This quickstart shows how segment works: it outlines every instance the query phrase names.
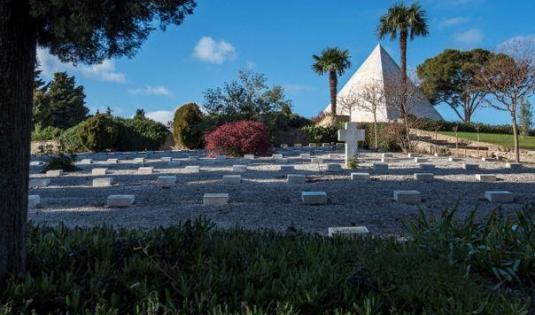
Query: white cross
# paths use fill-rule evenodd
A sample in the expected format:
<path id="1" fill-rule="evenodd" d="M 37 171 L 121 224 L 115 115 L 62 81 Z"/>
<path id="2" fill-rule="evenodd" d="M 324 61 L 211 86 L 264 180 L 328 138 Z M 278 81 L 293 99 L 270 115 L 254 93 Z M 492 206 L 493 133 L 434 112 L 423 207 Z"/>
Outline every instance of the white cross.
<path id="1" fill-rule="evenodd" d="M 357 157 L 358 147 L 358 141 L 365 141 L 365 129 L 357 129 L 357 123 L 353 122 L 345 123 L 345 124 L 343 129 L 338 130 L 338 141 L 345 141 L 345 158 L 346 166 L 350 159 Z"/>

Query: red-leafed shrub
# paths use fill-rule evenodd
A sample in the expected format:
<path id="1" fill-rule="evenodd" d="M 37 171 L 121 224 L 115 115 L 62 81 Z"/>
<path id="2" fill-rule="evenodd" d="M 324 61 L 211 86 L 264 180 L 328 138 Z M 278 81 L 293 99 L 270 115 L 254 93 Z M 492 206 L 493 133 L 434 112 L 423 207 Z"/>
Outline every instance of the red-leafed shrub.
<path id="1" fill-rule="evenodd" d="M 206 149 L 208 150 L 210 155 L 223 154 L 233 156 L 241 156 L 245 154 L 249 154 L 262 155 L 268 153 L 270 146 L 267 129 L 264 124 L 256 121 L 244 120 L 230 123 L 226 123 L 216 128 L 205 136 Z"/>

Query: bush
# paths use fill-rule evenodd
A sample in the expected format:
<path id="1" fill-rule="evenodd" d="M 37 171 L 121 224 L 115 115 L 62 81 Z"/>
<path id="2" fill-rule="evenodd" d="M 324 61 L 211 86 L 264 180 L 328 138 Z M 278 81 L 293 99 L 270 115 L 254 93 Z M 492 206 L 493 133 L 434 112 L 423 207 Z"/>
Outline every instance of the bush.
<path id="1" fill-rule="evenodd" d="M 74 163 L 75 159 L 75 155 L 69 154 L 60 153 L 56 155 L 50 155 L 45 158 L 45 164 L 43 168 L 43 172 L 50 170 L 62 170 L 66 172 L 71 172 L 76 170 Z"/>
<path id="2" fill-rule="evenodd" d="M 270 146 L 267 133 L 267 128 L 263 123 L 245 120 L 236 122 L 223 124 L 212 131 L 205 136 L 206 148 L 211 155 L 222 154 L 233 156 L 240 156 L 247 154 L 263 155 L 268 153 Z"/>
<path id="3" fill-rule="evenodd" d="M 309 142 L 316 143 L 328 143 L 337 142 L 337 132 L 340 127 L 334 126 L 322 127 L 318 126 L 311 125 L 300 128 L 306 134 L 307 134 Z"/>
<path id="4" fill-rule="evenodd" d="M 500 217 L 497 210 L 493 210 L 483 222 L 478 222 L 476 218 L 477 211 L 473 211 L 462 221 L 456 217 L 456 210 L 450 211 L 446 209 L 438 220 L 429 222 L 422 210 L 416 222 L 409 225 L 410 234 L 416 245 L 434 255 L 438 255 L 451 264 L 460 266 L 468 274 L 475 273 L 491 279 L 499 286 L 501 285 L 535 287 L 535 257 L 534 253 L 535 235 L 535 220 L 530 213 L 531 209 L 525 209 L 516 213 L 516 218 L 506 217 Z"/>
<path id="5" fill-rule="evenodd" d="M 76 135 L 80 140 L 81 143 L 84 148 L 90 151 L 96 151 L 96 152 L 113 149 L 117 140 L 118 134 L 118 127 L 110 116 L 103 114 L 96 114 L 95 116 L 91 117 L 79 124 L 76 128 Z"/>
<path id="6" fill-rule="evenodd" d="M 479 132 L 483 133 L 506 134 L 512 134 L 513 133 L 511 125 L 491 125 L 479 123 L 470 123 L 470 124 L 462 122 L 452 122 L 441 120 L 434 120 L 427 118 L 420 118 L 410 117 L 413 123 L 417 128 L 429 131 L 452 131 L 454 127 L 458 126 L 458 132 L 476 132 L 479 128 Z M 529 130 L 529 135 L 535 136 L 535 130 Z"/>
<path id="7" fill-rule="evenodd" d="M 378 135 L 378 150 L 383 151 L 387 151 L 392 152 L 401 151 L 401 148 L 398 142 L 399 137 L 400 139 L 399 133 L 405 133 L 401 125 L 393 123 L 377 123 Z M 365 141 L 362 146 L 366 149 L 374 148 L 375 144 L 374 140 L 374 136 L 373 123 L 359 123 L 357 128 L 365 130 Z"/>
<path id="8" fill-rule="evenodd" d="M 72 152 L 82 152 L 87 151 L 81 140 L 78 135 L 78 129 L 77 131 L 78 126 L 75 126 L 64 131 L 61 135 L 59 139 L 61 151 Z"/>
<path id="9" fill-rule="evenodd" d="M 170 132 L 167 127 L 162 124 L 150 119 L 142 117 L 137 117 L 132 119 L 116 118 L 115 120 L 119 128 L 119 134 L 115 146 L 117 150 L 124 151 L 134 151 L 155 150 L 159 150 L 165 141 Z"/>
<path id="10" fill-rule="evenodd" d="M 53 227 L 27 227 L 27 272 L 21 278 L 14 276 L 8 278 L 0 293 L 0 314 L 269 314 L 501 314 L 508 315 L 527 314 L 527 299 L 507 296 L 501 292 L 488 289 L 476 275 L 465 276 L 463 271 L 448 264 L 447 260 L 410 244 L 402 245 L 386 239 L 363 238 L 352 240 L 296 232 L 282 234 L 271 231 L 215 230 L 209 222 L 199 220 L 172 227 L 149 230 L 116 230 L 104 227 L 67 229 L 63 226 Z"/>
<path id="11" fill-rule="evenodd" d="M 32 141 L 42 141 L 53 140 L 57 139 L 61 136 L 62 132 L 62 129 L 53 127 L 51 126 L 45 128 L 41 128 L 40 125 L 36 125 L 34 130 L 32 132 Z"/>
<path id="12" fill-rule="evenodd" d="M 194 149 L 203 148 L 203 131 L 201 128 L 203 116 L 197 104 L 192 103 L 181 106 L 179 109 L 177 109 L 174 115 L 173 126 L 173 136 L 176 146 L 181 148 Z"/>

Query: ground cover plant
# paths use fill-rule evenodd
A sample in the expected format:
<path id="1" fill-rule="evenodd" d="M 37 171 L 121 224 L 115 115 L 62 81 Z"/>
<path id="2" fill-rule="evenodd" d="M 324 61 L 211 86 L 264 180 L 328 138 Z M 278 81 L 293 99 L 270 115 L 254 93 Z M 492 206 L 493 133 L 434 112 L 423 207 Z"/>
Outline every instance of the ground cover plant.
<path id="1" fill-rule="evenodd" d="M 513 140 L 512 136 L 508 134 L 484 133 L 479 133 L 479 139 L 481 142 L 485 142 L 503 146 L 509 148 L 514 148 Z M 535 136 L 519 136 L 519 140 L 520 148 L 531 150 L 535 149 Z M 473 141 L 477 141 L 478 137 L 477 132 L 458 132 L 458 137 L 462 139 Z M 438 133 L 450 136 L 455 136 L 455 132 L 451 131 L 441 131 Z"/>
<path id="2" fill-rule="evenodd" d="M 423 217 L 413 225 L 413 239 L 403 244 L 390 239 L 365 238 L 354 240 L 300 233 L 292 229 L 283 234 L 270 231 L 218 230 L 202 219 L 172 227 L 149 230 L 115 230 L 105 227 L 67 229 L 63 227 L 28 227 L 28 269 L 22 279 L 8 278 L 4 291 L 0 291 L 0 314 L 24 313 L 55 314 L 342 314 L 528 314 L 530 281 L 510 282 L 510 286 L 523 293 L 515 295 L 496 287 L 483 268 L 473 268 L 467 274 L 465 264 L 444 257 L 441 237 L 456 239 L 459 235 L 440 228 L 451 216 L 447 212 L 433 224 Z M 492 238 L 497 244 L 508 243 L 507 255 L 525 254 L 533 239 L 533 218 L 524 210 L 519 218 L 502 223 L 492 222 L 487 230 L 494 231 Z M 506 230 L 513 226 L 523 229 L 517 242 L 507 242 L 512 234 Z M 475 229 L 470 223 L 460 235 L 475 235 Z M 480 255 L 477 260 L 489 265 L 489 255 Z M 428 241 L 438 243 L 429 246 Z"/>

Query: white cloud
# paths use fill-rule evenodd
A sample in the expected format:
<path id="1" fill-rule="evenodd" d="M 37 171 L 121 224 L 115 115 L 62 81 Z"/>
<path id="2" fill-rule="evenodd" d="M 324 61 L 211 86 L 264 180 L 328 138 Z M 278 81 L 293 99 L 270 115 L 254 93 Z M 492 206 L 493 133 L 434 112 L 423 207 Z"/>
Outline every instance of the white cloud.
<path id="1" fill-rule="evenodd" d="M 249 70 L 252 70 L 256 68 L 256 64 L 253 61 L 247 60 L 245 64 L 245 68 Z"/>
<path id="2" fill-rule="evenodd" d="M 200 60 L 208 62 L 217 64 L 221 64 L 226 61 L 234 59 L 236 55 L 236 50 L 233 45 L 228 42 L 221 40 L 217 41 L 212 38 L 208 36 L 202 37 L 194 48 L 193 55 Z"/>
<path id="3" fill-rule="evenodd" d="M 126 82 L 126 75 L 115 70 L 115 63 L 113 60 L 107 59 L 100 64 L 75 66 L 71 63 L 62 62 L 59 58 L 49 53 L 48 49 L 37 48 L 37 60 L 39 64 L 39 70 L 41 70 L 44 77 L 51 78 L 55 72 L 65 72 L 63 71 L 78 73 L 87 78 L 95 79 L 105 81 L 120 83 Z"/>
<path id="4" fill-rule="evenodd" d="M 146 112 L 145 115 L 147 117 L 161 123 L 165 125 L 167 125 L 168 122 L 173 120 L 175 111 L 159 110 L 158 111 Z"/>
<path id="5" fill-rule="evenodd" d="M 464 17 L 454 17 L 450 18 L 446 18 L 442 20 L 441 19 L 440 25 L 445 28 L 450 27 L 457 26 L 468 22 L 469 20 L 468 18 Z"/>
<path id="6" fill-rule="evenodd" d="M 142 95 L 165 96 L 169 96 L 173 94 L 166 87 L 162 86 L 151 86 L 147 85 L 143 88 L 134 89 L 130 89 L 127 91 L 131 94 L 136 95 Z"/>
<path id="7" fill-rule="evenodd" d="M 483 41 L 484 37 L 484 35 L 482 31 L 478 29 L 469 29 L 469 30 L 459 33 L 454 36 L 455 41 L 461 44 L 470 46 L 474 46 L 478 45 Z"/>
<path id="8" fill-rule="evenodd" d="M 103 81 L 107 81 L 111 82 L 122 83 L 126 82 L 126 78 L 124 74 L 116 71 L 115 66 L 115 61 L 107 59 L 102 62 L 103 63 L 86 66 L 81 66 L 80 70 L 83 75 L 89 78 L 94 78 Z"/>

